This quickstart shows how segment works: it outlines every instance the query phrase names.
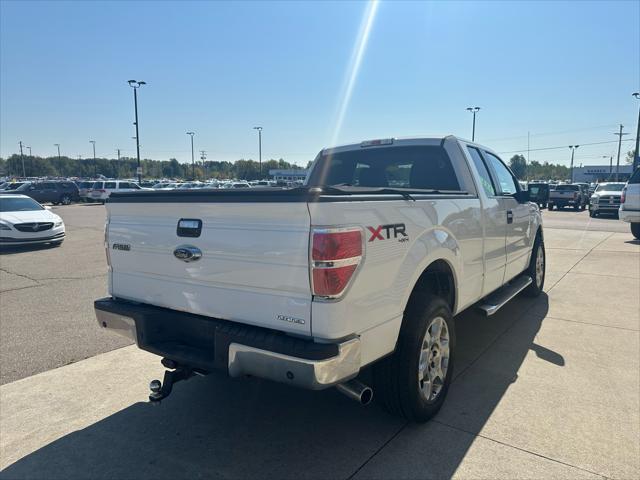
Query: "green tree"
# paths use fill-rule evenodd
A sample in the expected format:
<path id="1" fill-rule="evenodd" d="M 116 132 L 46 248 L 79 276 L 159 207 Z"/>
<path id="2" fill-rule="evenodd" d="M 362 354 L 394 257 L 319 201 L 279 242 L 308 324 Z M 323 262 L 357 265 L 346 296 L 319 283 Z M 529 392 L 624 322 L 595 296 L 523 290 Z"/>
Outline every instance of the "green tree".
<path id="1" fill-rule="evenodd" d="M 629 150 L 626 154 L 625 160 L 627 164 L 633 164 L 633 162 L 635 154 L 635 149 Z"/>
<path id="2" fill-rule="evenodd" d="M 517 178 L 522 180 L 526 178 L 527 169 L 527 165 L 524 156 L 520 155 L 514 155 L 510 160 L 509 164 L 511 169 Z"/>

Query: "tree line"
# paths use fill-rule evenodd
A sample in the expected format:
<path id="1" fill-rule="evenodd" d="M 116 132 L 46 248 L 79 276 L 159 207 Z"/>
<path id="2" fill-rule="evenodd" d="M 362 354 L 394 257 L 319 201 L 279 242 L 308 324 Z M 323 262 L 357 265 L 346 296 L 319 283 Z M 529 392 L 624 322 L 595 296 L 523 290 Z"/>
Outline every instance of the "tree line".
<path id="1" fill-rule="evenodd" d="M 75 159 L 64 156 L 56 157 L 22 156 L 15 154 L 6 159 L 0 158 L 0 175 L 22 177 L 24 160 L 24 172 L 27 177 L 64 177 L 97 178 L 99 174 L 109 178 L 136 178 L 137 159 L 128 157 L 117 159 L 98 158 L 94 159 Z M 273 159 L 263 161 L 261 171 L 259 161 L 241 159 L 234 162 L 226 161 L 213 161 L 197 162 L 194 169 L 190 163 L 181 163 L 174 158 L 166 161 L 147 159 L 140 160 L 144 178 L 194 179 L 198 180 L 211 179 L 229 179 L 234 178 L 250 180 L 269 178 L 269 169 L 300 169 L 304 168 L 281 159 L 277 160 Z"/>
<path id="2" fill-rule="evenodd" d="M 510 168 L 519 180 L 565 180 L 570 178 L 570 168 L 566 166 L 557 164 L 551 164 L 547 162 L 541 163 L 535 160 L 528 163 L 523 155 L 518 154 L 511 157 L 509 164 Z M 627 164 L 632 164 L 635 153 L 635 149 L 627 152 L 624 161 Z"/>

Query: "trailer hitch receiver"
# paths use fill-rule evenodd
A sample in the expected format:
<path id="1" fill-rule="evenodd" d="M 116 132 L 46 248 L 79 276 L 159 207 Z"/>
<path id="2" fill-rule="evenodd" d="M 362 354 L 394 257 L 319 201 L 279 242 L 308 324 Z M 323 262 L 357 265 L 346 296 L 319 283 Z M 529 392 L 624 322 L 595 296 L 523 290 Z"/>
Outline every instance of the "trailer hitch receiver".
<path id="1" fill-rule="evenodd" d="M 151 392 L 149 396 L 149 402 L 158 403 L 172 393 L 173 384 L 180 381 L 188 379 L 194 375 L 194 371 L 187 367 L 180 366 L 173 364 L 174 370 L 165 370 L 163 381 L 153 380 L 150 383 L 150 388 Z M 165 362 L 162 363 L 166 366 Z"/>

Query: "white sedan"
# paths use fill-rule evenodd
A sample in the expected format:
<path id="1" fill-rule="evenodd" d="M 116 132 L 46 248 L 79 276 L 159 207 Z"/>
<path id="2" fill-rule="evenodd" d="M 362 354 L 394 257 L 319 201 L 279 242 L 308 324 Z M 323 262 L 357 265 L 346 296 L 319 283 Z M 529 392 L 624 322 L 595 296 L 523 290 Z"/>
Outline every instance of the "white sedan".
<path id="1" fill-rule="evenodd" d="M 15 194 L 0 195 L 0 246 L 9 246 L 48 243 L 56 246 L 61 244 L 65 237 L 65 226 L 62 218 L 53 213 L 28 196 Z"/>

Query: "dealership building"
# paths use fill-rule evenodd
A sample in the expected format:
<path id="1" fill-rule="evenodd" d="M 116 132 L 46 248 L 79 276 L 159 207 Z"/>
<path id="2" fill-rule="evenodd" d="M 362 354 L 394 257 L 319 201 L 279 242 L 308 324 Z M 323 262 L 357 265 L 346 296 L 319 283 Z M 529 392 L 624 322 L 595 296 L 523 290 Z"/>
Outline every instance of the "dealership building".
<path id="1" fill-rule="evenodd" d="M 280 181 L 288 182 L 297 181 L 304 181 L 310 169 L 269 169 L 269 175 L 273 177 L 273 180 Z"/>
<path id="2" fill-rule="evenodd" d="M 608 165 L 593 165 L 578 167 L 574 167 L 573 180 L 578 183 L 585 183 L 611 181 L 615 181 L 616 171 L 616 164 L 612 166 Z M 626 182 L 631 175 L 632 171 L 632 165 L 625 164 L 625 165 L 620 164 L 618 172 L 618 180 L 621 181 Z"/>

